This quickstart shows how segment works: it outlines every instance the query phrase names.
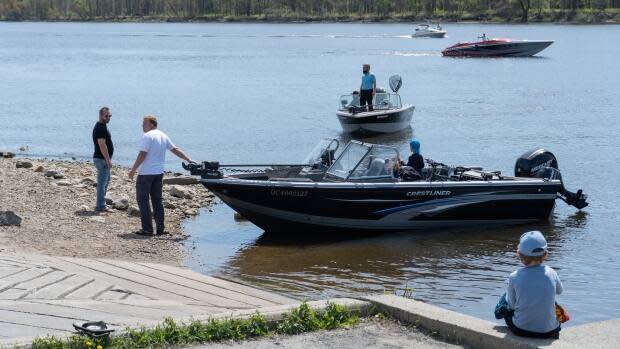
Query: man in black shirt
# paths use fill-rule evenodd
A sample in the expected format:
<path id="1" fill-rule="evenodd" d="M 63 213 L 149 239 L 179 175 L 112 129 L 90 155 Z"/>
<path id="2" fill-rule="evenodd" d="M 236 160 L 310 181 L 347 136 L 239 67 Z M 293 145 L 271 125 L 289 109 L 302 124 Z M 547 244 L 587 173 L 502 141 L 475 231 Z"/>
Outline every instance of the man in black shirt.
<path id="1" fill-rule="evenodd" d="M 111 170 L 112 164 L 111 160 L 114 150 L 110 132 L 108 130 L 107 125 L 110 121 L 111 116 L 112 116 L 108 107 L 102 107 L 99 112 L 99 119 L 93 129 L 92 135 L 94 146 L 94 150 L 93 161 L 97 170 L 97 187 L 96 210 L 100 212 L 106 211 L 105 201 L 105 197 L 110 179 L 111 175 Z"/>

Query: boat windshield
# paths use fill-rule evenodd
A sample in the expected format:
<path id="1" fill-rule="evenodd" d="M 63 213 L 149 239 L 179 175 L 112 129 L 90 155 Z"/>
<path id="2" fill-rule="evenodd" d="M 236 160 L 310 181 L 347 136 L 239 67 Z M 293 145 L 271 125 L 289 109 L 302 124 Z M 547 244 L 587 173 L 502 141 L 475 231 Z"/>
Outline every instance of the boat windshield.
<path id="1" fill-rule="evenodd" d="M 338 178 L 345 181 L 353 171 L 357 165 L 365 156 L 370 150 L 370 146 L 357 142 L 350 142 L 346 147 L 338 158 L 327 171 L 327 174 Z"/>
<path id="2" fill-rule="evenodd" d="M 352 141 L 348 145 L 332 166 L 328 169 L 327 174 L 340 180 L 354 180 L 352 181 L 386 178 L 393 178 L 393 169 L 398 159 L 398 153 L 396 149 L 392 147 L 368 144 Z"/>
<path id="3" fill-rule="evenodd" d="M 350 107 L 359 107 L 360 105 L 360 99 L 359 94 L 350 94 L 346 95 L 342 95 L 340 98 L 340 103 L 339 108 L 342 109 L 346 109 Z"/>
<path id="4" fill-rule="evenodd" d="M 384 93 L 376 93 L 374 101 L 374 109 L 390 109 L 399 108 L 402 106 L 400 97 L 398 94 Z"/>
<path id="5" fill-rule="evenodd" d="M 381 110 L 397 108 L 401 108 L 402 106 L 400 95 L 396 94 L 381 92 L 383 93 L 376 93 L 373 103 L 374 108 Z M 340 98 L 340 103 L 339 107 L 342 111 L 351 107 L 360 107 L 360 99 L 358 94 L 350 94 L 348 95 L 342 95 Z"/>
<path id="6" fill-rule="evenodd" d="M 306 164 L 312 166 L 318 163 L 324 162 L 331 165 L 331 161 L 327 161 L 334 158 L 334 155 L 339 146 L 339 142 L 335 139 L 325 138 L 319 141 L 319 142 L 306 157 L 301 163 Z"/>

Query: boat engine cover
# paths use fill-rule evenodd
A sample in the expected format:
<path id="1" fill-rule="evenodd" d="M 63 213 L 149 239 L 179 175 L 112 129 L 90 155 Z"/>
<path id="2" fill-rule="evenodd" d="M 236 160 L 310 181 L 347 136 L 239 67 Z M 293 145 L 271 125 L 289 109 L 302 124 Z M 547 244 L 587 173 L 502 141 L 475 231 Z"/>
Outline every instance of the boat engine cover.
<path id="1" fill-rule="evenodd" d="M 562 177 L 561 173 L 558 169 L 550 167 L 543 167 L 536 171 L 535 177 L 540 178 L 551 180 L 558 180 L 562 181 Z"/>
<path id="2" fill-rule="evenodd" d="M 517 160 L 515 166 L 515 177 L 538 177 L 537 172 L 547 167 L 558 169 L 558 162 L 554 155 L 549 151 L 541 148 L 535 150 L 529 151 L 520 156 Z"/>

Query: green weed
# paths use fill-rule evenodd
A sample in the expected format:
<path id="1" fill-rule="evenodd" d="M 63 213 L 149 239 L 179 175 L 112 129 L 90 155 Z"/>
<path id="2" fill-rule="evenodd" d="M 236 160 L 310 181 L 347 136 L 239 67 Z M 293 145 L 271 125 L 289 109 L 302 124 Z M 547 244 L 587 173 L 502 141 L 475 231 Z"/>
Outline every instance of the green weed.
<path id="1" fill-rule="evenodd" d="M 53 336 L 35 339 L 32 344 L 32 349 L 133 349 L 175 347 L 180 347 L 194 344 L 230 340 L 239 341 L 251 338 L 265 336 L 271 333 L 266 319 L 258 312 L 248 318 L 244 319 L 212 319 L 205 322 L 193 321 L 188 324 L 175 322 L 172 318 L 165 318 L 163 322 L 154 328 L 127 329 L 124 333 L 105 338 L 95 339 L 80 335 L 75 335 L 65 339 L 58 338 Z M 305 302 L 285 315 L 283 320 L 276 324 L 274 332 L 282 334 L 296 334 L 324 329 L 332 329 L 355 324 L 359 318 L 344 307 L 330 302 L 324 311 L 317 312 Z"/>

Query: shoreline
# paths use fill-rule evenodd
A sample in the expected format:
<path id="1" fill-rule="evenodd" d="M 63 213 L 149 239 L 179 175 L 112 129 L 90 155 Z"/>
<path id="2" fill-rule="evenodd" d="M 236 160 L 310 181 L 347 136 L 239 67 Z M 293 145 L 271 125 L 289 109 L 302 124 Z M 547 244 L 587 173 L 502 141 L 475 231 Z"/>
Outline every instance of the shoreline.
<path id="1" fill-rule="evenodd" d="M 46 18 L 42 19 L 26 18 L 15 20 L 0 17 L 0 22 L 13 23 L 35 23 L 39 22 L 44 23 L 222 23 L 257 24 L 307 24 L 311 23 L 324 24 L 349 23 L 361 23 L 398 24 L 407 23 L 412 24 L 433 22 L 453 24 L 495 24 L 518 25 L 543 24 L 570 25 L 620 25 L 620 9 L 614 9 L 618 11 L 599 12 L 591 11 L 578 11 L 573 13 L 558 11 L 549 12 L 539 16 L 532 14 L 532 19 L 526 22 L 522 22 L 517 18 L 503 18 L 492 15 L 483 14 L 467 16 L 451 17 L 431 17 L 407 15 L 399 16 L 352 15 L 332 16 L 236 16 L 217 15 L 194 17 L 148 16 L 114 16 L 67 18 Z"/>
<path id="2" fill-rule="evenodd" d="M 112 169 L 112 177 L 106 197 L 108 204 L 114 206 L 111 212 L 99 213 L 94 211 L 96 192 L 96 170 L 92 162 L 64 160 L 30 159 L 26 157 L 10 158 L 0 158 L 0 211 L 11 211 L 21 218 L 21 225 L 0 226 L 0 252 L 35 253 L 54 256 L 93 258 L 108 258 L 147 262 L 158 262 L 180 266 L 187 254 L 183 247 L 184 241 L 190 236 L 182 229 L 183 222 L 186 218 L 198 215 L 201 208 L 208 208 L 215 197 L 195 179 L 191 185 L 164 184 L 164 196 L 167 234 L 162 236 L 144 237 L 133 233 L 141 228 L 135 196 L 135 181 L 127 178 L 128 168 L 114 165 Z M 182 177 L 166 172 L 164 177 L 166 181 L 183 181 Z M 18 164 L 30 163 L 29 167 L 17 168 Z M 58 176 L 48 176 L 51 171 L 59 172 Z"/>

